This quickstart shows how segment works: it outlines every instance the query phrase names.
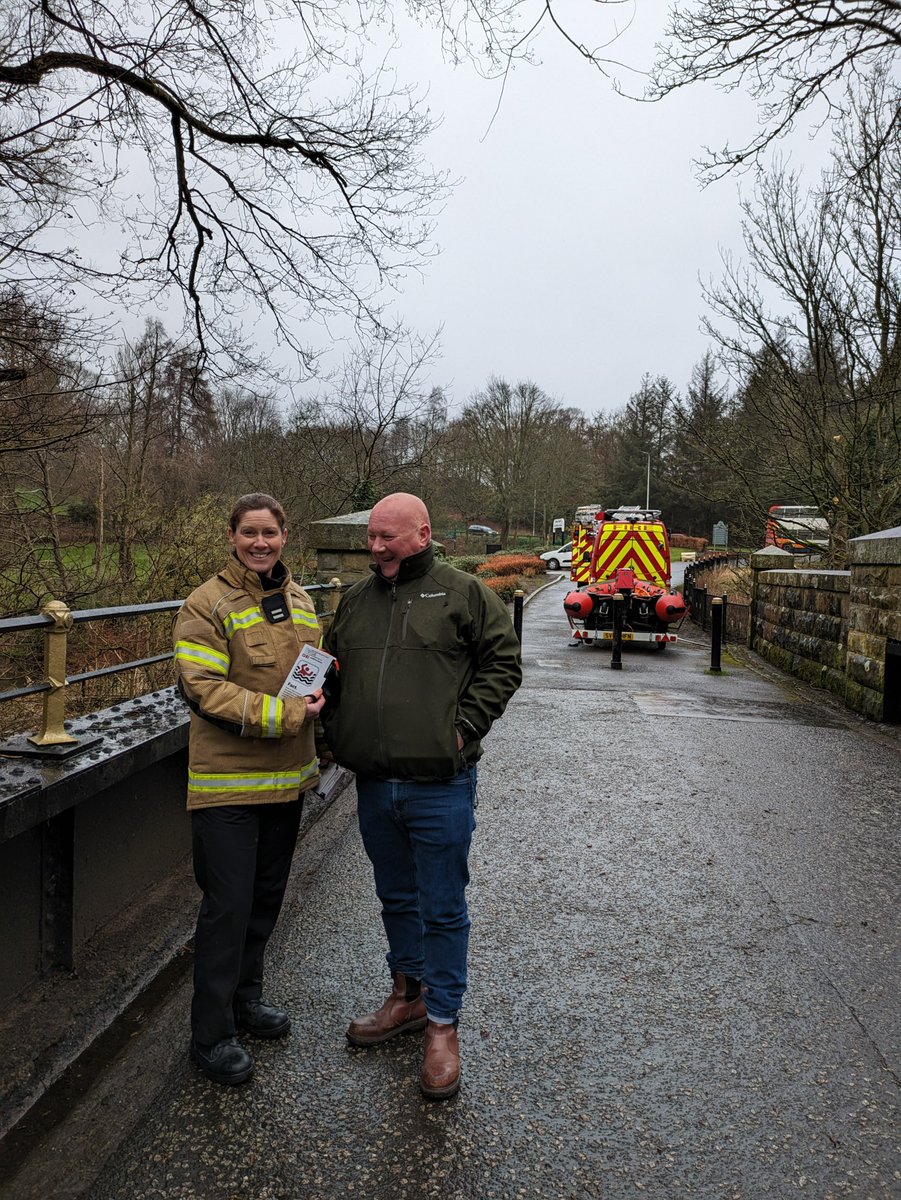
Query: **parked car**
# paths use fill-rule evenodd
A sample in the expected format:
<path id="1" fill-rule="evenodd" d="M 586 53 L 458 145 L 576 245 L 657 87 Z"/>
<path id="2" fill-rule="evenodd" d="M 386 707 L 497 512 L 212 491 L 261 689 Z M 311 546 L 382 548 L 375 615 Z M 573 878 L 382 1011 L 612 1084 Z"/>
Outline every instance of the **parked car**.
<path id="1" fill-rule="evenodd" d="M 487 526 L 478 524 L 472 524 L 468 526 L 468 532 L 478 534 L 484 535 L 487 537 L 495 537 L 499 536 L 497 531 Z"/>
<path id="2" fill-rule="evenodd" d="M 572 541 L 541 554 L 539 557 L 546 562 L 546 569 L 549 571 L 556 571 L 562 568 L 570 568 L 572 563 Z"/>

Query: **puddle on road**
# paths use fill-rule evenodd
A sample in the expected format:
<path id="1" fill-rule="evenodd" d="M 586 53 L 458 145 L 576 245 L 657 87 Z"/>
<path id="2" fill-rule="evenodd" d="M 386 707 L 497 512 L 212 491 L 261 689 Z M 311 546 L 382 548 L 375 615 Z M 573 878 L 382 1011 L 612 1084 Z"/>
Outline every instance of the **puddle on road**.
<path id="1" fill-rule="evenodd" d="M 753 701 L 718 697 L 710 699 L 691 694 L 662 691 L 634 693 L 632 699 L 640 710 L 648 716 L 755 722 L 784 722 L 815 727 L 846 728 L 845 723 L 819 708 L 776 701 Z"/>

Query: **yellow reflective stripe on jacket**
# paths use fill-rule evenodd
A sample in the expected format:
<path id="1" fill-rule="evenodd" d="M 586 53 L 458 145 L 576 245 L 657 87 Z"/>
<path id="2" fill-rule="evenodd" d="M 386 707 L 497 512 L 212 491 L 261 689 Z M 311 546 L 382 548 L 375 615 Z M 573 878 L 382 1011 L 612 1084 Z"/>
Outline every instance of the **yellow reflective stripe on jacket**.
<path id="1" fill-rule="evenodd" d="M 314 759 L 298 770 L 269 772 L 200 773 L 189 769 L 188 792 L 207 794 L 221 792 L 254 792 L 292 790 L 318 773 L 318 759 Z"/>
<path id="2" fill-rule="evenodd" d="M 229 613 L 223 620 L 226 636 L 230 641 L 238 630 L 245 630 L 264 621 L 262 612 L 258 605 L 239 612 Z"/>
<path id="3" fill-rule="evenodd" d="M 302 625 L 315 630 L 318 626 L 318 621 L 315 614 L 306 610 L 300 609 L 292 609 L 292 620 L 295 625 Z"/>
<path id="4" fill-rule="evenodd" d="M 261 724 L 262 728 L 262 738 L 279 738 L 282 734 L 283 701 L 278 697 L 267 695 L 263 695 Z"/>
<path id="5" fill-rule="evenodd" d="M 175 657 L 177 661 L 203 667 L 227 677 L 230 667 L 230 657 L 201 644 L 187 641 L 177 641 L 175 649 Z"/>

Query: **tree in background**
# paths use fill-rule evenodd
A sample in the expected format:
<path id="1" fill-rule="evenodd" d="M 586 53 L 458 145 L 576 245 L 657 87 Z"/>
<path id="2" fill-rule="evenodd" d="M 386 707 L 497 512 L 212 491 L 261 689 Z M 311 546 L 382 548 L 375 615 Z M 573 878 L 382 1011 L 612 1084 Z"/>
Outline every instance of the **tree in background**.
<path id="1" fill-rule="evenodd" d="M 675 386 L 664 376 L 653 377 L 647 372 L 641 379 L 639 388 L 629 399 L 619 419 L 611 428 L 615 451 L 609 454 L 604 483 L 605 494 L 603 501 L 605 506 L 630 505 L 644 505 L 649 493 L 652 508 L 667 508 L 669 499 L 665 465 L 671 449 L 671 420 L 676 398 Z"/>
<path id="2" fill-rule="evenodd" d="M 846 538 L 894 525 L 901 519 L 901 372 L 901 122 L 897 121 L 901 91 L 881 73 L 872 82 L 849 95 L 830 168 L 810 195 L 803 193 L 798 176 L 779 164 L 763 177 L 753 198 L 744 203 L 748 266 L 742 270 L 728 262 L 724 281 L 707 291 L 708 303 L 726 325 L 707 324 L 737 382 L 734 435 L 705 447 L 725 471 L 733 472 L 737 499 L 747 508 L 779 502 L 817 504 L 829 521 L 839 558 Z"/>
<path id="3" fill-rule="evenodd" d="M 135 549 L 152 520 L 151 513 L 154 505 L 166 495 L 160 467 L 165 457 L 166 417 L 162 403 L 162 377 L 173 346 L 160 322 L 148 320 L 142 337 L 133 345 L 127 344 L 120 350 L 117 361 L 119 378 L 108 400 L 106 435 L 102 448 L 107 484 L 99 505 L 104 524 L 108 515 L 118 551 L 119 576 L 124 587 L 131 588 L 136 580 Z"/>
<path id="4" fill-rule="evenodd" d="M 215 436 L 209 459 L 211 470 L 205 478 L 205 490 L 238 495 L 261 490 L 277 496 L 283 495 L 290 469 L 283 448 L 285 437 L 285 421 L 274 393 L 225 384 L 214 391 L 215 421 Z"/>
<path id="5" fill-rule="evenodd" d="M 143 594 L 158 600 L 183 597 L 219 570 L 230 552 L 227 536 L 227 513 L 235 496 L 203 493 L 188 503 L 181 503 L 158 510 L 157 525 L 148 527 L 143 549 L 146 561 L 142 580 Z"/>
<path id="6" fill-rule="evenodd" d="M 92 432 L 96 416 L 92 401 L 91 382 L 78 354 L 79 343 L 89 336 L 90 323 L 64 320 L 55 309 L 30 296 L 26 289 L 11 284 L 0 287 L 0 456 L 69 444 Z"/>
<path id="7" fill-rule="evenodd" d="M 162 403 L 165 431 L 164 457 L 177 469 L 169 474 L 172 487 L 178 487 L 184 480 L 186 468 L 190 466 L 197 468 L 205 452 L 216 440 L 217 413 L 212 388 L 195 351 L 176 347 L 165 363 L 161 379 Z"/>
<path id="8" fill-rule="evenodd" d="M 129 589 L 136 581 L 136 550 L 147 543 L 151 530 L 160 525 L 160 512 L 199 489 L 198 449 L 216 441 L 215 411 L 209 386 L 193 357 L 171 339 L 159 320 L 148 319 L 141 337 L 134 344 L 126 342 L 118 353 L 116 378 L 104 401 L 104 433 L 100 444 L 102 490 L 98 504 L 98 529 L 111 525 L 117 549 L 120 584 Z M 98 533 L 101 554 L 103 536 Z"/>
<path id="9" fill-rule="evenodd" d="M 622 452 L 621 447 L 626 421 L 625 408 L 609 413 L 596 413 L 583 427 L 588 459 L 589 481 L 581 503 L 592 503 L 604 508 L 624 502 L 619 493 L 618 473 Z"/>
<path id="10" fill-rule="evenodd" d="M 456 536 L 461 532 L 458 527 L 462 520 L 463 530 L 469 522 L 478 520 L 490 512 L 491 495 L 479 457 L 479 449 L 472 434 L 471 426 L 457 418 L 449 422 L 446 434 L 438 451 L 436 483 L 440 500 L 439 510 L 432 514 L 436 526 L 443 518 L 448 526 L 448 536 Z"/>
<path id="11" fill-rule="evenodd" d="M 731 432 L 731 407 L 727 393 L 718 382 L 715 355 L 709 350 L 694 367 L 684 400 L 677 399 L 673 412 L 673 439 L 669 465 L 670 481 L 677 491 L 667 512 L 672 527 L 692 535 L 710 538 L 713 525 L 722 519 L 727 523 L 736 544 L 755 545 L 760 535 L 759 521 L 753 518 L 748 527 L 739 520 L 739 512 L 734 502 L 731 473 L 726 471 L 708 447 L 720 445 Z"/>
<path id="12" fill-rule="evenodd" d="M 20 289 L 10 287 L 0 292 L 0 511 L 4 518 L 0 535 L 0 611 L 11 613 L 32 610 L 50 595 L 84 596 L 92 591 L 92 573 L 84 564 L 67 560 L 64 550 L 67 502 L 78 492 L 74 481 L 98 423 L 97 386 L 77 360 L 75 344 L 78 330 L 41 305 L 30 304 Z"/>
<path id="13" fill-rule="evenodd" d="M 541 438 L 535 443 L 531 454 L 527 481 L 532 486 L 532 504 L 521 516 L 521 523 L 546 541 L 550 538 L 550 524 L 553 519 L 563 517 L 568 527 L 576 508 L 592 495 L 595 489 L 591 458 L 588 449 L 585 416 L 579 409 L 569 407 L 557 409 Z"/>
<path id="14" fill-rule="evenodd" d="M 437 336 L 423 340 L 400 326 L 386 330 L 353 350 L 327 388 L 315 400 L 297 405 L 291 418 L 288 440 L 298 461 L 305 464 L 296 484 L 307 498 L 298 497 L 298 509 L 323 517 L 369 506 L 389 491 L 409 490 L 430 498 L 436 455 L 447 423 L 443 393 L 430 382 L 429 373 L 438 356 Z"/>
<path id="15" fill-rule="evenodd" d="M 486 515 L 499 522 L 502 542 L 506 545 L 522 514 L 531 513 L 535 502 L 535 463 L 553 453 L 553 432 L 560 420 L 561 408 L 535 384 L 527 381 L 512 386 L 502 379 L 495 377 L 465 405 L 458 423 L 489 507 Z"/>

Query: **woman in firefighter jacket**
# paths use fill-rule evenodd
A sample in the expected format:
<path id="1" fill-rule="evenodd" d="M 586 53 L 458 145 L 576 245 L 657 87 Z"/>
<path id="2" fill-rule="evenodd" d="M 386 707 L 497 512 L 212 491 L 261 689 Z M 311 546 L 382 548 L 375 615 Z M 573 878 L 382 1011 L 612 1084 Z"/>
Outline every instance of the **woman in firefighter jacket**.
<path id="1" fill-rule="evenodd" d="M 303 793 L 317 783 L 319 775 L 313 724 L 323 702 L 321 692 L 307 698 L 277 696 L 304 643 L 319 644 L 320 630 L 312 602 L 280 560 L 287 533 L 284 509 L 272 496 L 254 492 L 239 499 L 230 513 L 228 535 L 233 551 L 224 569 L 189 595 L 175 624 L 175 656 L 180 690 L 191 710 L 188 791 L 195 877 L 203 895 L 196 931 L 190 1057 L 209 1078 L 228 1085 L 243 1082 L 253 1071 L 253 1058 L 235 1037 L 239 1029 L 264 1038 L 280 1037 L 290 1030 L 290 1017 L 261 996 L 264 950 L 281 908 L 299 827 Z"/>

